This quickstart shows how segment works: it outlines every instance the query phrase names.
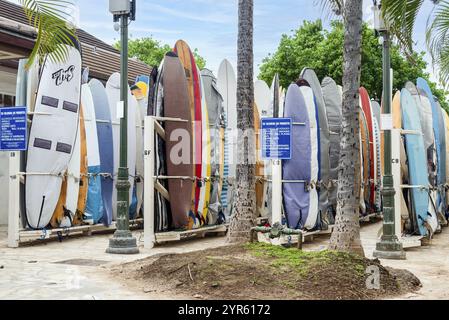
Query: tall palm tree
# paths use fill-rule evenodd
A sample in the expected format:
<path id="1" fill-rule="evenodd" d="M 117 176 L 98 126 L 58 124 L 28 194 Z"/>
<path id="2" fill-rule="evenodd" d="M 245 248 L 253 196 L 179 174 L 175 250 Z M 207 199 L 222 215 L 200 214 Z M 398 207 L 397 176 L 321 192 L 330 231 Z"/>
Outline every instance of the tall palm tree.
<path id="1" fill-rule="evenodd" d="M 361 55 L 363 12 L 363 1 L 357 0 L 333 0 L 327 2 L 334 12 L 342 15 L 345 27 L 344 44 L 343 96 L 341 142 L 340 167 L 338 179 L 337 212 L 335 228 L 330 241 L 330 249 L 365 255 L 360 240 L 359 208 L 360 196 L 360 156 L 359 129 L 359 93 L 361 70 Z"/>
<path id="2" fill-rule="evenodd" d="M 72 45 L 76 38 L 75 33 L 75 27 L 73 24 L 73 11 L 76 7 L 73 1 L 69 0 L 18 0 L 23 7 L 30 24 L 37 30 L 37 35 L 35 45 L 29 58 L 28 65 L 31 65 L 36 58 L 42 59 L 45 55 L 49 54 L 54 59 L 58 61 L 64 60 L 68 54 L 68 50 L 65 44 Z"/>
<path id="3" fill-rule="evenodd" d="M 233 243 L 246 242 L 250 237 L 250 230 L 254 225 L 256 203 L 255 192 L 255 153 L 254 114 L 253 110 L 254 100 L 253 69 L 253 14 L 254 4 L 253 0 L 239 0 L 238 5 L 238 13 L 239 17 L 238 28 L 238 65 L 237 94 L 238 141 L 238 157 L 236 183 L 237 184 L 234 210 L 231 220 L 228 238 L 228 241 Z"/>
<path id="4" fill-rule="evenodd" d="M 433 62 L 439 68 L 440 74 L 440 81 L 443 85 L 448 82 L 449 78 L 449 0 L 429 0 L 436 6 L 428 18 L 426 35 L 427 45 L 432 56 Z M 406 53 L 412 53 L 414 41 L 413 38 L 413 32 L 419 14 L 426 0 L 382 0 L 382 13 L 391 33 L 397 38 L 399 43 Z"/>

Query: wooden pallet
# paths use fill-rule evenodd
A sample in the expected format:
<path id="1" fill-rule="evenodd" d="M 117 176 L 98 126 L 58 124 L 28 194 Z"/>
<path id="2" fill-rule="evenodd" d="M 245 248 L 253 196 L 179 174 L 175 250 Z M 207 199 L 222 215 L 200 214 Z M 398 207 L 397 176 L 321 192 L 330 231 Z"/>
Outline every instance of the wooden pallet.
<path id="1" fill-rule="evenodd" d="M 80 235 L 89 236 L 93 235 L 95 233 L 113 233 L 116 229 L 116 222 L 114 222 L 109 226 L 105 226 L 101 224 L 93 225 L 85 225 L 68 228 L 58 228 L 42 230 L 23 230 L 19 231 L 19 244 L 31 244 L 36 243 L 40 241 L 45 241 L 57 239 L 61 237 L 80 236 Z M 138 219 L 130 221 L 130 228 L 135 230 L 141 228 L 143 223 L 143 219 Z"/>
<path id="2" fill-rule="evenodd" d="M 157 233 L 155 235 L 155 239 L 157 244 L 162 244 L 162 243 L 178 241 L 194 238 L 203 238 L 207 235 L 221 235 L 219 234 L 225 235 L 228 229 L 228 225 L 220 225 L 216 226 L 209 226 L 193 230 L 183 231 L 173 231 Z"/>

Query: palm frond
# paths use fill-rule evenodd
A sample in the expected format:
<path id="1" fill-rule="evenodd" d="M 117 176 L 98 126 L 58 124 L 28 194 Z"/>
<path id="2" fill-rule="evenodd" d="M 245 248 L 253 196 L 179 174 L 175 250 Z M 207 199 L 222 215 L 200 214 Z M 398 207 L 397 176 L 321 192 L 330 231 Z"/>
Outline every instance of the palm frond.
<path id="1" fill-rule="evenodd" d="M 331 16 L 341 16 L 343 13 L 343 0 L 315 0 L 315 5 L 320 4 L 322 8 L 322 11 L 327 13 Z"/>
<path id="2" fill-rule="evenodd" d="M 71 22 L 72 17 L 68 9 L 76 7 L 72 0 L 18 0 L 22 6 L 31 26 L 37 29 L 37 36 L 35 45 L 30 55 L 27 66 L 30 66 L 38 56 L 41 60 L 47 55 L 52 59 L 56 61 L 63 61 L 67 58 L 68 52 L 67 45 L 75 45 L 76 40 L 75 29 Z"/>
<path id="3" fill-rule="evenodd" d="M 417 16 L 423 4 L 424 0 L 382 0 L 382 13 L 386 24 L 392 34 L 397 38 L 400 45 L 407 53 L 411 53 L 413 50 L 413 32 L 415 25 Z"/>
<path id="4" fill-rule="evenodd" d="M 438 6 L 434 10 L 427 23 L 426 38 L 428 47 L 431 54 L 434 65 L 438 65 L 440 76 L 440 82 L 447 88 L 446 84 L 449 80 L 449 0 L 439 1 Z"/>

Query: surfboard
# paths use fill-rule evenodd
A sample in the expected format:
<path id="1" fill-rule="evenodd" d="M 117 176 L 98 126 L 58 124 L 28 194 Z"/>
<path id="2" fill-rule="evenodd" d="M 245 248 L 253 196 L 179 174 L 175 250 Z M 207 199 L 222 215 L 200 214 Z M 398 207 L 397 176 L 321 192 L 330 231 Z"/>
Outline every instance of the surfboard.
<path id="1" fill-rule="evenodd" d="M 272 118 L 273 116 L 273 111 L 271 107 L 271 93 L 270 89 L 265 81 L 261 80 L 256 80 L 254 86 L 254 94 L 255 102 L 258 107 L 261 119 L 262 118 Z"/>
<path id="2" fill-rule="evenodd" d="M 137 101 L 139 106 L 140 118 L 143 119 L 147 113 L 149 102 L 150 78 L 149 76 L 141 75 L 136 77 L 136 81 L 134 85 L 131 87 L 131 91 L 133 95 Z"/>
<path id="3" fill-rule="evenodd" d="M 27 106 L 27 111 L 30 112 L 30 106 L 27 105 L 27 91 L 29 79 L 28 78 L 28 73 L 29 73 L 26 69 L 27 59 L 20 59 L 18 68 L 17 72 L 16 85 L 15 106 Z M 20 184 L 20 206 L 19 204 L 20 210 L 21 226 L 25 228 L 27 226 L 26 217 L 25 192 L 25 185 L 22 181 Z M 20 171 L 23 172 L 26 170 L 26 153 L 22 151 L 20 159 Z M 2 190 L 0 191 L 7 199 L 9 195 L 9 188 L 8 184 L 2 184 L 1 186 Z M 9 170 L 9 165 L 2 166 L 6 173 L 1 172 L 0 175 L 6 177 Z M 29 124 L 28 129 L 29 131 Z"/>
<path id="4" fill-rule="evenodd" d="M 203 162 L 202 155 L 202 117 L 201 94 L 201 86 L 198 71 L 193 54 L 185 41 L 180 40 L 175 43 L 174 51 L 178 56 L 184 68 L 188 83 L 189 98 L 191 114 L 194 124 L 192 138 L 192 148 L 194 156 L 194 168 L 193 177 L 200 179 L 202 178 L 203 170 L 202 166 Z M 205 222 L 202 215 L 204 201 L 200 202 L 204 198 L 201 198 L 202 190 L 204 195 L 203 186 L 201 181 L 197 181 L 192 191 L 193 206 L 192 211 L 195 215 L 195 219 L 191 218 L 189 226 L 192 228 L 203 225 Z"/>
<path id="5" fill-rule="evenodd" d="M 140 216 L 143 203 L 144 165 L 144 132 L 143 121 L 147 113 L 149 106 L 149 96 L 151 77 L 144 75 L 136 76 L 136 83 L 131 89 L 133 95 L 137 102 L 139 112 L 136 112 L 136 170 L 134 194 L 136 202 L 135 216 L 133 218 Z"/>
<path id="6" fill-rule="evenodd" d="M 254 87 L 254 93 L 256 108 L 259 115 L 259 119 L 258 128 L 260 131 L 260 119 L 265 118 L 272 118 L 274 114 L 272 102 L 272 93 L 265 81 L 261 80 L 256 80 Z M 258 209 L 258 215 L 264 217 L 268 217 L 270 208 L 269 209 L 268 204 L 271 192 L 270 185 L 267 180 L 272 178 L 271 162 L 261 159 L 261 143 L 259 143 L 257 156 L 258 156 L 260 164 L 264 168 L 259 172 L 261 180 L 255 183 L 261 184 L 262 190 L 262 197 L 259 202 Z M 256 130 L 259 134 L 258 138 L 261 139 L 260 132 Z"/>
<path id="7" fill-rule="evenodd" d="M 93 79 L 88 83 L 91 90 L 95 112 L 98 139 L 100 164 L 101 190 L 101 196 L 103 203 L 103 210 L 100 215 L 101 217 L 100 222 L 108 226 L 112 223 L 112 197 L 114 185 L 113 183 L 114 161 L 114 149 L 111 116 L 108 99 L 105 88 L 101 82 L 96 79 Z M 95 214 L 93 214 L 94 223 L 95 221 Z M 95 201 L 95 197 L 91 200 Z"/>
<path id="8" fill-rule="evenodd" d="M 284 116 L 285 104 L 286 94 L 286 90 L 281 87 L 280 88 L 280 94 L 279 111 L 279 117 L 283 117 Z"/>
<path id="9" fill-rule="evenodd" d="M 364 190 L 363 196 L 364 200 L 365 214 L 368 213 L 367 211 L 370 201 L 371 190 L 370 185 L 370 169 L 371 165 L 370 155 L 369 130 L 365 114 L 363 111 L 361 101 L 360 103 L 359 118 L 360 124 L 361 142 L 362 142 L 361 146 L 363 170 L 362 182 L 363 186 L 363 192 Z"/>
<path id="10" fill-rule="evenodd" d="M 373 120 L 374 128 L 374 136 L 375 148 L 376 164 L 377 168 L 376 169 L 376 173 L 377 185 L 375 191 L 375 199 L 374 206 L 375 212 L 381 212 L 382 208 L 382 204 L 381 183 L 382 178 L 381 155 L 381 144 L 380 129 L 376 116 Z"/>
<path id="11" fill-rule="evenodd" d="M 439 181 L 440 197 L 441 195 L 439 206 L 439 211 L 445 216 L 447 215 L 446 208 L 446 185 L 447 174 L 446 165 L 447 161 L 446 146 L 447 143 L 446 136 L 444 118 L 443 114 L 444 110 L 442 110 L 441 105 L 436 98 L 435 101 L 437 108 L 439 126 L 440 144 L 441 148 L 440 159 L 441 164 L 440 166 L 440 183 Z"/>
<path id="12" fill-rule="evenodd" d="M 320 82 L 316 74 L 313 69 L 306 68 L 302 71 L 301 75 L 310 85 L 313 91 L 318 111 L 320 142 L 319 150 L 320 148 L 319 167 L 319 178 L 321 186 L 319 194 L 320 200 L 319 210 L 322 216 L 326 216 L 329 209 L 328 191 L 330 184 L 330 162 L 329 158 L 330 150 L 330 134 L 325 103 L 324 101 Z"/>
<path id="13" fill-rule="evenodd" d="M 280 86 L 279 76 L 280 75 L 276 74 L 273 79 L 270 90 L 270 101 L 269 116 L 274 118 L 278 118 L 283 117 L 283 104 L 282 89 Z M 271 179 L 273 174 L 272 169 L 273 171 L 272 161 L 266 161 L 265 164 L 266 168 L 265 172 L 267 181 L 265 181 L 265 186 L 263 203 L 265 211 L 265 216 L 269 218 L 269 223 L 272 224 L 272 186 Z M 278 170 L 279 176 L 282 176 L 282 166 L 276 166 L 276 170 Z"/>
<path id="14" fill-rule="evenodd" d="M 117 181 L 118 170 L 120 166 L 120 120 L 118 112 L 118 104 L 120 100 L 120 73 L 113 73 L 110 77 L 106 85 L 106 91 L 108 98 L 112 124 L 113 128 L 113 143 L 115 147 L 114 150 L 114 182 Z M 134 188 L 134 179 L 136 164 L 136 128 L 135 130 L 136 120 L 137 104 L 135 100 L 132 96 L 129 88 L 127 88 L 128 94 L 127 134 L 127 162 L 129 173 L 129 182 L 131 186 L 129 192 L 129 204 L 131 209 L 132 205 Z M 117 189 L 114 187 L 112 200 L 113 220 L 115 220 L 117 216 Z"/>
<path id="15" fill-rule="evenodd" d="M 393 128 L 396 129 L 402 129 L 402 121 L 401 98 L 401 91 L 397 91 L 393 97 L 392 106 Z M 401 184 L 409 184 L 408 169 L 408 165 L 407 154 L 405 148 L 405 137 L 401 136 L 400 146 L 401 164 Z M 410 216 L 408 206 L 410 196 L 409 189 L 403 189 L 401 193 L 401 215 L 402 221 L 401 230 L 404 230 L 404 224 L 413 217 Z M 384 173 L 384 159 L 382 156 L 382 174 Z M 382 138 L 382 155 L 384 151 L 384 141 Z M 382 136 L 383 139 L 383 133 Z"/>
<path id="16" fill-rule="evenodd" d="M 312 89 L 304 83 L 300 88 L 297 84 L 291 84 L 287 91 L 284 114 L 285 118 L 291 118 L 294 124 L 292 135 L 294 136 L 292 148 L 292 159 L 283 161 L 283 180 L 291 181 L 283 183 L 283 201 L 288 227 L 295 229 L 312 229 L 317 225 L 319 197 L 316 187 L 312 185 L 318 181 L 319 138 L 317 122 L 317 112 Z"/>
<path id="17" fill-rule="evenodd" d="M 280 99 L 282 94 L 282 90 L 280 86 L 280 83 L 279 74 L 276 73 L 273 79 L 272 84 L 270 89 L 271 99 L 271 107 L 273 114 L 273 118 L 278 118 L 283 117 L 283 114 L 281 114 L 280 109 Z"/>
<path id="18" fill-rule="evenodd" d="M 62 175 L 66 172 L 73 150 L 78 124 L 81 84 L 81 56 L 78 48 L 67 46 L 68 54 L 64 62 L 56 62 L 47 57 L 44 63 L 36 101 L 35 112 L 30 132 L 26 170 L 28 174 L 25 187 L 27 219 L 28 223 L 31 228 L 39 229 L 47 226 L 51 219 L 58 201 L 63 179 Z"/>
<path id="19" fill-rule="evenodd" d="M 445 156 L 442 153 L 442 148 L 446 146 L 444 146 L 444 130 L 442 121 L 440 119 L 439 107 L 435 99 L 427 81 L 422 78 L 417 78 L 417 88 L 425 93 L 430 102 L 432 113 L 432 124 L 434 135 L 434 139 L 436 151 L 436 163 L 437 168 L 436 173 L 437 177 L 436 186 L 438 190 L 437 209 L 444 198 L 444 193 L 442 185 L 444 184 L 445 168 L 445 162 L 442 161 L 445 160 Z"/>
<path id="20" fill-rule="evenodd" d="M 412 95 L 418 108 L 418 113 L 420 117 L 424 140 L 424 144 L 427 156 L 428 178 L 430 185 L 435 186 L 437 185 L 437 173 L 435 168 L 437 168 L 436 161 L 437 161 L 436 150 L 434 146 L 435 141 L 433 127 L 432 129 L 433 123 L 431 102 L 424 91 L 416 87 L 412 82 L 406 82 L 406 88 Z M 429 194 L 429 202 L 428 211 L 429 215 L 427 221 L 433 233 L 438 227 L 438 220 L 436 212 L 436 203 L 438 195 L 436 191 L 431 191 Z M 411 174 L 411 170 L 409 165 L 409 177 Z"/>
<path id="21" fill-rule="evenodd" d="M 428 186 L 429 182 L 427 172 L 421 169 L 426 167 L 427 161 L 423 137 L 420 135 L 406 135 L 405 139 L 407 150 L 410 179 L 410 184 L 416 186 Z M 411 191 L 416 224 L 420 235 L 424 236 L 428 235 L 428 231 L 425 225 L 429 218 L 428 208 L 429 206 L 429 197 L 427 189 L 413 188 Z M 419 113 L 419 108 L 416 104 L 416 101 L 407 89 L 403 89 L 401 92 L 401 104 L 403 125 L 405 130 L 412 130 L 422 132 Z"/>
<path id="22" fill-rule="evenodd" d="M 85 210 L 87 202 L 88 184 L 88 170 L 87 147 L 87 138 L 85 129 L 84 114 L 84 108 L 81 103 L 80 112 L 80 122 L 79 126 L 80 136 L 80 180 L 78 181 L 79 185 L 79 191 L 75 217 L 72 224 L 76 226 L 82 224 Z"/>
<path id="23" fill-rule="evenodd" d="M 223 102 L 225 114 L 225 124 L 226 128 L 225 132 L 224 163 L 224 176 L 221 200 L 226 217 L 229 218 L 232 212 L 234 191 L 233 185 L 236 177 L 237 151 L 237 111 L 236 103 L 237 87 L 236 76 L 233 68 L 229 61 L 225 59 L 221 62 L 218 73 L 217 80 L 217 86 L 223 98 Z"/>
<path id="24" fill-rule="evenodd" d="M 141 210 L 143 205 L 144 185 L 144 127 L 143 120 L 141 112 L 136 112 L 136 148 L 136 167 L 135 186 L 136 206 L 136 214 L 135 219 L 141 215 Z M 143 105 L 140 105 L 141 110 Z"/>
<path id="25" fill-rule="evenodd" d="M 225 219 L 220 197 L 222 192 L 224 171 L 224 134 L 225 128 L 224 117 L 223 98 L 221 95 L 217 86 L 217 79 L 211 71 L 207 69 L 203 69 L 201 73 L 208 112 L 210 133 L 211 157 L 211 171 L 213 179 L 212 183 L 213 187 L 212 188 L 208 219 L 209 225 L 213 225 L 223 223 Z"/>
<path id="26" fill-rule="evenodd" d="M 208 110 L 202 76 L 197 68 L 200 83 L 201 95 L 201 99 L 202 123 L 201 121 L 202 129 L 202 176 L 201 174 L 202 182 L 202 186 L 200 196 L 200 200 L 199 209 L 203 208 L 202 209 L 202 225 L 209 224 L 208 217 L 209 208 L 212 185 L 211 184 L 211 150 L 210 131 Z"/>
<path id="27" fill-rule="evenodd" d="M 377 169 L 376 159 L 374 135 L 374 123 L 373 118 L 374 118 L 371 106 L 369 95 L 365 88 L 361 87 L 359 91 L 361 100 L 362 108 L 363 109 L 367 124 L 369 136 L 369 157 L 370 161 L 369 174 L 369 187 L 370 192 L 369 201 L 369 210 L 371 214 L 375 208 L 373 206 L 375 201 L 375 192 L 377 180 L 376 167 Z"/>
<path id="28" fill-rule="evenodd" d="M 371 100 L 371 103 L 373 115 L 376 120 L 378 124 L 380 124 L 381 118 L 381 107 L 378 101 L 374 100 Z"/>
<path id="29" fill-rule="evenodd" d="M 84 221 L 89 224 L 97 224 L 101 219 L 104 211 L 101 190 L 101 177 L 98 175 L 101 173 L 99 147 L 97 126 L 95 113 L 95 109 L 91 90 L 89 84 L 84 84 L 82 87 L 82 101 L 84 116 L 84 122 L 86 134 L 86 147 L 88 171 L 88 190 L 86 202 L 86 207 L 84 211 Z"/>
<path id="30" fill-rule="evenodd" d="M 255 102 L 253 107 L 254 121 L 254 129 L 256 137 L 256 170 L 255 172 L 257 177 L 255 190 L 256 194 L 256 210 L 258 216 L 262 215 L 264 195 L 265 190 L 263 181 L 264 173 L 264 163 L 261 157 L 260 151 L 262 142 L 260 133 L 261 123 L 261 119 L 259 110 L 258 106 Z"/>
<path id="31" fill-rule="evenodd" d="M 166 122 L 165 126 L 166 136 L 166 148 L 167 170 L 168 176 L 175 176 L 190 177 L 194 168 L 193 159 L 193 155 L 190 151 L 190 142 L 192 131 L 192 127 L 188 87 L 183 67 L 177 55 L 173 52 L 170 52 L 165 55 L 163 72 L 164 96 L 164 117 L 179 118 L 189 121 L 184 123 L 178 122 Z M 174 199 L 170 202 L 172 225 L 173 229 L 184 229 L 188 227 L 189 223 L 189 216 L 192 205 L 192 200 L 191 196 L 194 182 L 189 180 L 175 179 L 168 180 L 168 190 Z"/>
<path id="32" fill-rule="evenodd" d="M 445 110 L 443 108 L 442 112 L 444 120 L 445 127 L 445 131 L 446 137 L 445 136 L 446 142 L 446 154 L 448 154 L 449 152 L 449 116 Z M 449 185 L 449 161 L 446 161 L 446 184 Z M 446 211 L 448 210 L 449 206 L 449 188 L 446 192 Z M 446 219 L 448 215 L 446 213 Z"/>
<path id="33" fill-rule="evenodd" d="M 39 74 L 40 68 L 39 63 L 39 59 L 35 59 L 34 61 L 28 69 L 27 72 L 27 77 L 26 100 L 26 104 L 28 108 L 29 112 L 33 112 L 35 107 L 36 101 L 37 92 L 39 83 L 40 76 Z"/>
<path id="34" fill-rule="evenodd" d="M 331 186 L 329 190 L 329 203 L 332 207 L 334 213 L 336 213 L 337 201 L 338 179 L 338 175 L 340 152 L 340 139 L 342 115 L 342 96 L 338 87 L 334 80 L 328 77 L 325 77 L 322 82 L 322 88 L 323 96 L 327 112 L 327 120 L 329 125 L 330 137 L 330 144 L 329 148 L 330 156 L 330 174 Z"/>
<path id="35" fill-rule="evenodd" d="M 150 76 L 149 89 L 149 97 L 147 113 L 145 113 L 149 116 L 153 116 L 155 112 L 154 107 L 155 98 L 156 92 L 156 84 L 158 79 L 158 75 L 159 71 L 158 68 L 154 67 L 151 72 Z"/>
<path id="36" fill-rule="evenodd" d="M 360 197 L 359 208 L 361 216 L 367 215 L 366 214 L 365 191 L 365 165 L 364 161 L 365 153 L 364 154 L 365 147 L 364 142 L 366 130 L 364 118 L 363 111 L 359 105 L 359 114 L 358 118 L 360 131 L 359 132 L 360 156 Z"/>
<path id="37" fill-rule="evenodd" d="M 60 199 L 51 220 L 51 224 L 53 228 L 58 228 L 60 227 L 65 228 L 70 227 L 75 225 L 75 219 L 77 212 L 77 206 L 80 186 L 81 172 L 80 161 L 81 163 L 81 133 L 80 126 L 78 125 L 75 142 L 73 148 L 72 156 L 68 164 L 67 175 L 63 182 L 62 191 L 60 195 Z M 81 219 L 77 219 L 78 223 L 79 223 Z M 80 108 L 80 115 L 81 113 L 81 106 Z"/>
<path id="38" fill-rule="evenodd" d="M 169 220 L 170 216 L 169 212 L 169 205 L 165 198 L 160 193 L 155 191 L 155 213 L 156 231 L 167 231 L 171 224 Z M 164 90 L 163 79 L 164 61 L 163 59 L 158 71 L 158 75 L 155 86 L 155 96 L 153 106 L 154 116 L 159 117 L 164 117 Z M 166 147 L 165 141 L 158 135 L 155 136 L 155 151 L 156 157 L 155 170 L 157 175 L 162 176 L 166 176 L 167 174 L 165 149 Z M 163 180 L 160 182 L 163 187 L 167 189 L 168 185 L 167 181 Z"/>

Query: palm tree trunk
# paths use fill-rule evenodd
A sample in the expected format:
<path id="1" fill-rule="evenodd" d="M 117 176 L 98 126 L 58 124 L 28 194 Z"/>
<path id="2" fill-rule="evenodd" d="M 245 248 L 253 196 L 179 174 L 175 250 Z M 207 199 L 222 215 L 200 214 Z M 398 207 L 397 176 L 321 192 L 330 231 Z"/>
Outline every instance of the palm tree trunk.
<path id="1" fill-rule="evenodd" d="M 360 194 L 360 157 L 359 124 L 358 120 L 359 112 L 359 92 L 361 69 L 361 45 L 363 10 L 362 12 L 363 1 L 357 0 L 346 0 L 343 9 L 343 15 L 345 27 L 343 89 L 343 99 L 340 165 L 338 184 L 338 201 L 336 223 L 330 242 L 330 249 L 365 255 L 360 240 L 359 208 Z"/>
<path id="2" fill-rule="evenodd" d="M 255 191 L 255 156 L 254 111 L 253 58 L 253 10 L 254 4 L 253 0 L 239 0 L 238 51 L 238 57 L 237 100 L 238 144 L 238 161 L 237 166 L 234 211 L 232 215 L 228 237 L 228 241 L 232 243 L 240 243 L 248 241 L 250 237 L 250 229 L 254 226 L 256 202 Z"/>

